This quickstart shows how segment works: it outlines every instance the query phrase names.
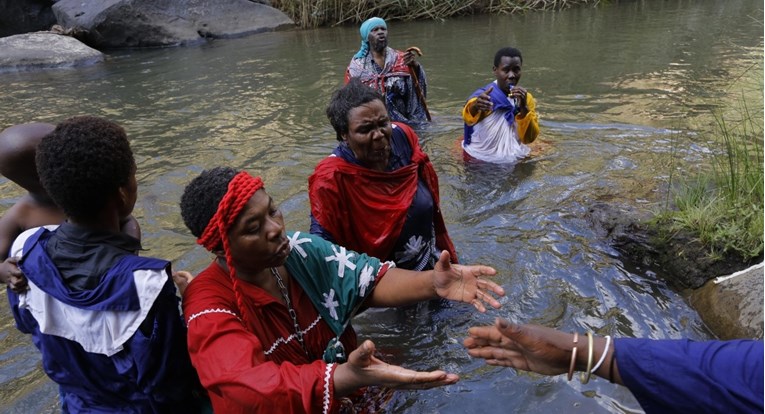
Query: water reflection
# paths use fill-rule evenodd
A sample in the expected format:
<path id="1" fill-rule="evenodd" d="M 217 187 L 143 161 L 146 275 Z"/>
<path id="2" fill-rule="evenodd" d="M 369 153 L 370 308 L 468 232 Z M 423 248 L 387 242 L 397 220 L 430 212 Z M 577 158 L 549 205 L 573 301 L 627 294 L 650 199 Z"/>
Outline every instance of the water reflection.
<path id="1" fill-rule="evenodd" d="M 428 103 L 435 121 L 420 132 L 423 145 L 440 177 L 443 212 L 462 262 L 486 262 L 499 269 L 498 281 L 508 290 L 502 309 L 476 315 L 469 307 L 424 305 L 402 310 L 370 310 L 356 320 L 361 338 L 372 337 L 388 360 L 421 369 L 443 368 L 461 374 L 458 385 L 436 390 L 395 393 L 389 412 L 569 412 L 636 412 L 639 406 L 625 389 L 598 381 L 586 385 L 489 367 L 468 357 L 461 344 L 468 327 L 501 316 L 514 320 L 622 336 L 705 339 L 711 336 L 693 310 L 661 281 L 660 270 L 626 265 L 585 217 L 592 203 L 605 202 L 649 211 L 662 204 L 672 153 L 684 158 L 677 167 L 685 175 L 703 167 L 709 151 L 708 138 L 696 132 L 714 121 L 708 111 L 741 94 L 742 85 L 733 83 L 762 56 L 762 3 L 752 0 L 677 2 L 628 2 L 550 13 L 530 13 L 520 16 L 472 16 L 441 22 L 390 23 L 392 47 L 420 46 L 429 82 Z M 139 199 L 135 213 L 142 225 L 148 254 L 171 259 L 175 269 L 201 270 L 211 259 L 181 224 L 177 204 L 183 186 L 203 169 L 223 164 L 259 173 L 284 212 L 288 229 L 308 229 L 307 176 L 337 143 L 323 111 L 332 90 L 342 83 L 343 71 L 359 43 L 356 26 L 268 34 L 208 43 L 201 47 L 115 52 L 103 64 L 83 69 L 0 75 L 2 127 L 29 121 L 55 122 L 75 114 L 105 115 L 126 126 L 138 163 Z M 490 80 L 493 51 L 508 44 L 519 46 L 525 58 L 523 83 L 538 100 L 544 147 L 536 156 L 511 167 L 464 163 L 458 142 L 463 130 L 460 111 L 466 97 Z M 0 307 L 0 412 L 55 412 L 56 391 L 36 367 L 39 357 L 27 338 L 15 330 L 5 300 Z M 8 209 L 21 194 L 13 184 L 0 177 L 0 210 Z M 762 93 L 762 83 L 747 86 L 747 93 Z"/>

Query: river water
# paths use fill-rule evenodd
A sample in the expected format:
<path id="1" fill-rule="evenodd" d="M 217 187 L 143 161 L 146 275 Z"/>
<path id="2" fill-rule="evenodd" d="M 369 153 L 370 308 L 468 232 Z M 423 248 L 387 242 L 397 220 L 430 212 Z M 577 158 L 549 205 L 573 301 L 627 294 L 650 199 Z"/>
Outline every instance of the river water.
<path id="1" fill-rule="evenodd" d="M 708 165 L 713 110 L 726 110 L 742 93 L 762 97 L 763 6 L 759 0 L 617 1 L 598 7 L 510 16 L 474 16 L 448 20 L 389 24 L 389 42 L 394 48 L 421 47 L 429 85 L 428 103 L 435 121 L 418 132 L 440 178 L 444 214 L 462 262 L 482 262 L 496 267 L 507 294 L 501 310 L 478 314 L 466 306 L 420 306 L 402 310 L 371 310 L 356 319 L 360 337 L 373 339 L 387 360 L 417 369 L 443 368 L 462 375 L 458 385 L 433 390 L 395 393 L 386 411 L 411 413 L 514 412 L 636 412 L 641 408 L 627 390 L 598 379 L 588 385 L 490 367 L 468 357 L 461 343 L 469 326 L 491 323 L 496 316 L 561 328 L 630 337 L 709 339 L 713 337 L 693 309 L 661 280 L 661 270 L 629 266 L 593 227 L 585 214 L 594 203 L 605 202 L 654 212 L 664 204 L 671 167 L 684 176 Z M 341 84 L 344 68 L 360 43 L 356 26 L 262 34 L 246 38 L 214 41 L 195 47 L 110 52 L 106 62 L 88 68 L 0 75 L 0 128 L 27 121 L 55 122 L 76 114 L 102 115 L 123 124 L 129 134 L 138 164 L 139 196 L 135 214 L 142 225 L 146 254 L 172 260 L 175 269 L 202 270 L 211 256 L 196 244 L 180 220 L 178 202 L 183 186 L 203 169 L 224 164 L 263 175 L 268 191 L 283 208 L 289 230 L 308 230 L 307 179 L 316 163 L 330 152 L 337 142 L 323 112 L 332 90 Z M 472 91 L 492 80 L 493 52 L 507 44 L 521 48 L 524 58 L 523 85 L 536 96 L 542 131 L 535 156 L 514 166 L 465 165 L 457 146 L 462 130 L 460 108 Z M 1 302 L 0 316 L 0 413 L 57 412 L 57 390 L 39 369 L 39 356 L 28 337 L 15 330 L 6 300 Z M 10 207 L 22 193 L 14 184 L 0 177 L 0 212 Z"/>

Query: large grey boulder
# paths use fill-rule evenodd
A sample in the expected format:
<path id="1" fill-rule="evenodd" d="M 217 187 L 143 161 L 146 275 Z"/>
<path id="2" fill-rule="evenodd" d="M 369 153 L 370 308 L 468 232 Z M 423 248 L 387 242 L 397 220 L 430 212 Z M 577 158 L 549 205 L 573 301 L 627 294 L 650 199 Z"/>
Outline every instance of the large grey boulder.
<path id="1" fill-rule="evenodd" d="M 79 27 L 87 31 L 85 42 L 96 48 L 148 47 L 178 45 L 198 42 L 206 38 L 220 38 L 242 36 L 267 31 L 271 31 L 294 26 L 292 20 L 280 11 L 266 5 L 244 0 L 60 0 L 52 7 L 59 23 L 66 28 Z"/>
<path id="2" fill-rule="evenodd" d="M 71 37 L 45 32 L 37 32 L 0 38 L 0 72 L 81 66 L 103 61 L 104 55 L 100 52 Z"/>
<path id="3" fill-rule="evenodd" d="M 49 29 L 56 21 L 51 8 L 54 2 L 53 0 L 0 0 L 0 37 Z"/>
<path id="4" fill-rule="evenodd" d="M 752 338 L 763 339 L 763 265 L 761 264 L 736 273 L 732 277 L 713 279 L 708 282 L 702 287 L 693 291 L 689 297 L 689 302 L 693 306 L 710 329 L 721 339 Z"/>

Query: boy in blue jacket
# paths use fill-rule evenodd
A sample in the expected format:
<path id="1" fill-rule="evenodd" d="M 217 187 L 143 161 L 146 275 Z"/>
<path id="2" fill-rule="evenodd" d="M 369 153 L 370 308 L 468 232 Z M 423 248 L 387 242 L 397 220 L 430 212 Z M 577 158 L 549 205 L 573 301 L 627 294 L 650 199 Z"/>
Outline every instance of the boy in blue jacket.
<path id="1" fill-rule="evenodd" d="M 141 249 L 139 240 L 120 232 L 121 221 L 132 213 L 137 196 L 136 167 L 125 130 L 115 123 L 97 117 L 83 116 L 68 119 L 43 138 L 37 147 L 36 162 L 40 180 L 45 190 L 68 218 L 62 225 L 27 230 L 16 238 L 11 254 L 21 253 L 19 266 L 28 279 L 30 289 L 20 294 L 8 292 L 17 327 L 23 332 L 31 334 L 35 344 L 42 354 L 43 367 L 47 375 L 59 385 L 63 408 L 65 413 L 141 413 L 198 412 L 202 404 L 198 398 L 200 387 L 186 349 L 186 329 L 180 314 L 169 262 L 157 259 L 139 257 L 134 253 Z"/>

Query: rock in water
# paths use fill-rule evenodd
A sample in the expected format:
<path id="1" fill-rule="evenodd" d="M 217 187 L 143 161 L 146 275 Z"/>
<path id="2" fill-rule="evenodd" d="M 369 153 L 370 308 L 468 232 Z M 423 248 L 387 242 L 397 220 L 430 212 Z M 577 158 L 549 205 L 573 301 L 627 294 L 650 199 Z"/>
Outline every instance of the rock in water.
<path id="1" fill-rule="evenodd" d="M 100 52 L 71 37 L 45 32 L 38 32 L 0 38 L 0 71 L 14 71 L 83 66 L 103 61 L 104 55 Z"/>
<path id="2" fill-rule="evenodd" d="M 294 26 L 294 22 L 282 12 L 266 5 L 245 0 L 90 0 L 85 2 L 81 0 L 59 0 L 52 8 L 60 25 L 66 27 L 79 27 L 87 31 L 85 43 L 97 48 L 153 47 L 188 44 L 202 41 L 206 38 L 221 38 L 242 36 L 267 31 L 271 31 Z"/>
<path id="3" fill-rule="evenodd" d="M 690 294 L 689 301 L 710 329 L 721 339 L 750 338 L 763 339 L 763 282 L 764 274 L 762 264 L 742 271 L 739 275 L 722 281 L 718 283 L 712 280 Z"/>

